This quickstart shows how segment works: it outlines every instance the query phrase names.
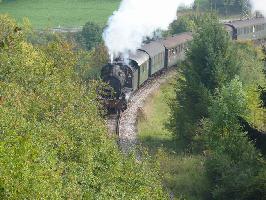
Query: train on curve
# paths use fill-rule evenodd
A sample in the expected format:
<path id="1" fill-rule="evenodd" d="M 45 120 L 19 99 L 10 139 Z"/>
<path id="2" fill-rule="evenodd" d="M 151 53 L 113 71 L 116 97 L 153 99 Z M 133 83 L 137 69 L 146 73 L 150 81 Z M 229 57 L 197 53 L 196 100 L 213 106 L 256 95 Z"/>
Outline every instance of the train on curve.
<path id="1" fill-rule="evenodd" d="M 176 65 L 185 59 L 185 51 L 189 42 L 193 39 L 192 33 L 187 32 L 171 36 L 167 38 L 149 42 L 138 49 L 135 54 L 131 54 L 126 62 L 118 58 L 113 61 L 102 68 L 101 77 L 104 81 L 110 85 L 110 90 L 107 90 L 105 96 L 105 104 L 108 109 L 122 110 L 126 109 L 129 102 L 133 94 L 150 78 L 164 70 Z M 224 23 L 224 27 L 229 34 L 232 40 L 258 40 L 266 38 L 266 22 L 265 18 L 251 18 L 253 19 L 240 20 Z"/>

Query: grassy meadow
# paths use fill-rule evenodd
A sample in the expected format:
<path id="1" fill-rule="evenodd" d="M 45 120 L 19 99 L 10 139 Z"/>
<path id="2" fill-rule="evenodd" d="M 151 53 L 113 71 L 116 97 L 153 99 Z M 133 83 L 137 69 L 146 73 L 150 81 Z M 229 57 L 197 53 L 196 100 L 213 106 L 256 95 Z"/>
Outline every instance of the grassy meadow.
<path id="1" fill-rule="evenodd" d="M 34 28 L 38 28 L 63 27 L 78 27 L 84 25 L 86 22 L 91 21 L 95 22 L 101 25 L 105 25 L 109 16 L 119 7 L 120 0 L 2 0 L 0 4 L 0 14 L 9 14 L 17 20 L 21 22 L 23 18 L 28 18 L 33 26 Z"/>

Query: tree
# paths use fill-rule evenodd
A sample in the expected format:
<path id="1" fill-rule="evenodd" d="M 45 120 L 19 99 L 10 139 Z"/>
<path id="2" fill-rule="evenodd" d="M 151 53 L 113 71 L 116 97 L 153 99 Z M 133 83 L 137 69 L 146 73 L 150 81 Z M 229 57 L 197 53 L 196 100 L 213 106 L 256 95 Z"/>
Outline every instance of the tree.
<path id="1" fill-rule="evenodd" d="M 169 31 L 169 35 L 172 35 L 180 33 L 192 31 L 195 26 L 195 20 L 196 16 L 192 14 L 190 15 L 185 15 L 181 16 L 176 20 L 175 20 L 170 24 Z"/>
<path id="2" fill-rule="evenodd" d="M 96 47 L 97 45 L 101 43 L 102 39 L 102 28 L 98 25 L 92 22 L 87 22 L 84 26 L 78 38 L 79 41 L 86 50 L 91 50 L 91 49 Z"/>
<path id="3" fill-rule="evenodd" d="M 170 120 L 169 127 L 178 138 L 184 141 L 187 146 L 190 143 L 195 133 L 196 128 L 201 118 L 208 116 L 208 108 L 210 97 L 216 91 L 214 90 L 232 79 L 238 71 L 238 66 L 235 61 L 234 55 L 232 51 L 232 44 L 227 34 L 219 22 L 217 17 L 211 14 L 206 14 L 201 17 L 193 39 L 186 53 L 187 57 L 185 63 L 183 64 L 181 74 L 177 81 L 176 88 L 176 97 L 170 104 L 172 113 Z"/>
<path id="4" fill-rule="evenodd" d="M 262 173 L 265 166 L 260 155 L 257 151 L 252 143 L 248 139 L 245 133 L 243 133 L 239 124 L 238 120 L 240 116 L 244 117 L 248 111 L 247 102 L 247 96 L 243 89 L 242 84 L 237 77 L 228 84 L 221 89 L 213 99 L 209 109 L 210 115 L 208 119 L 204 123 L 203 133 L 205 138 L 206 147 L 209 151 L 209 155 L 205 165 L 206 165 L 207 175 L 212 185 L 212 194 L 214 199 L 263 199 L 265 185 L 263 186 L 264 179 L 258 180 L 259 173 Z M 258 187 L 260 184 L 260 190 Z"/>
<path id="5" fill-rule="evenodd" d="M 265 121 L 263 114 L 265 111 L 263 107 L 263 102 L 260 97 L 262 92 L 259 88 L 265 88 L 266 82 L 265 76 L 263 72 L 264 68 L 263 54 L 260 48 L 256 47 L 250 42 L 242 42 L 240 43 L 236 43 L 233 48 L 236 56 L 238 57 L 237 62 L 239 66 L 239 70 L 238 74 L 240 79 L 243 84 L 244 89 L 247 94 L 248 107 L 250 111 L 246 117 L 246 120 L 256 128 L 262 130 L 263 130 Z"/>

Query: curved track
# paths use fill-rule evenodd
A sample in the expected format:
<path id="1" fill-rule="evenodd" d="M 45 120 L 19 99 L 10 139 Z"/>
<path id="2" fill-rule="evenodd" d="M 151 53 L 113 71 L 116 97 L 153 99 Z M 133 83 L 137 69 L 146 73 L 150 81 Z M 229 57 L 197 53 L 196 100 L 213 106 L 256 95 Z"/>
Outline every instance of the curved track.
<path id="1" fill-rule="evenodd" d="M 159 89 L 160 85 L 165 82 L 170 78 L 176 75 L 176 68 L 172 68 L 163 72 L 159 75 L 150 79 L 136 92 L 132 98 L 131 102 L 128 107 L 124 112 L 119 115 L 121 117 L 117 118 L 113 116 L 109 116 L 108 123 L 108 127 L 109 133 L 117 133 L 119 137 L 119 145 L 123 153 L 128 153 L 136 148 L 135 147 L 137 144 L 137 122 L 138 114 L 145 104 L 147 98 L 154 92 Z"/>

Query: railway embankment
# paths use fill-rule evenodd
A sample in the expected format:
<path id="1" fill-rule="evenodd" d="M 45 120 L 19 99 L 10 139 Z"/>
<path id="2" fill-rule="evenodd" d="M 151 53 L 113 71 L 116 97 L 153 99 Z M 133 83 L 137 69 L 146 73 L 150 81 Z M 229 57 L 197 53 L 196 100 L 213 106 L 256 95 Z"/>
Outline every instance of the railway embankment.
<path id="1" fill-rule="evenodd" d="M 122 152 L 127 153 L 133 150 L 136 146 L 139 143 L 137 138 L 138 132 L 137 126 L 138 118 L 139 114 L 141 113 L 144 106 L 147 100 L 152 94 L 158 90 L 159 90 L 160 86 L 176 75 L 176 71 L 175 69 L 171 69 L 168 71 L 164 72 L 159 76 L 147 81 L 145 85 L 138 90 L 132 98 L 131 102 L 128 107 L 128 109 L 124 111 L 121 115 L 119 129 L 119 144 L 122 151 Z"/>

